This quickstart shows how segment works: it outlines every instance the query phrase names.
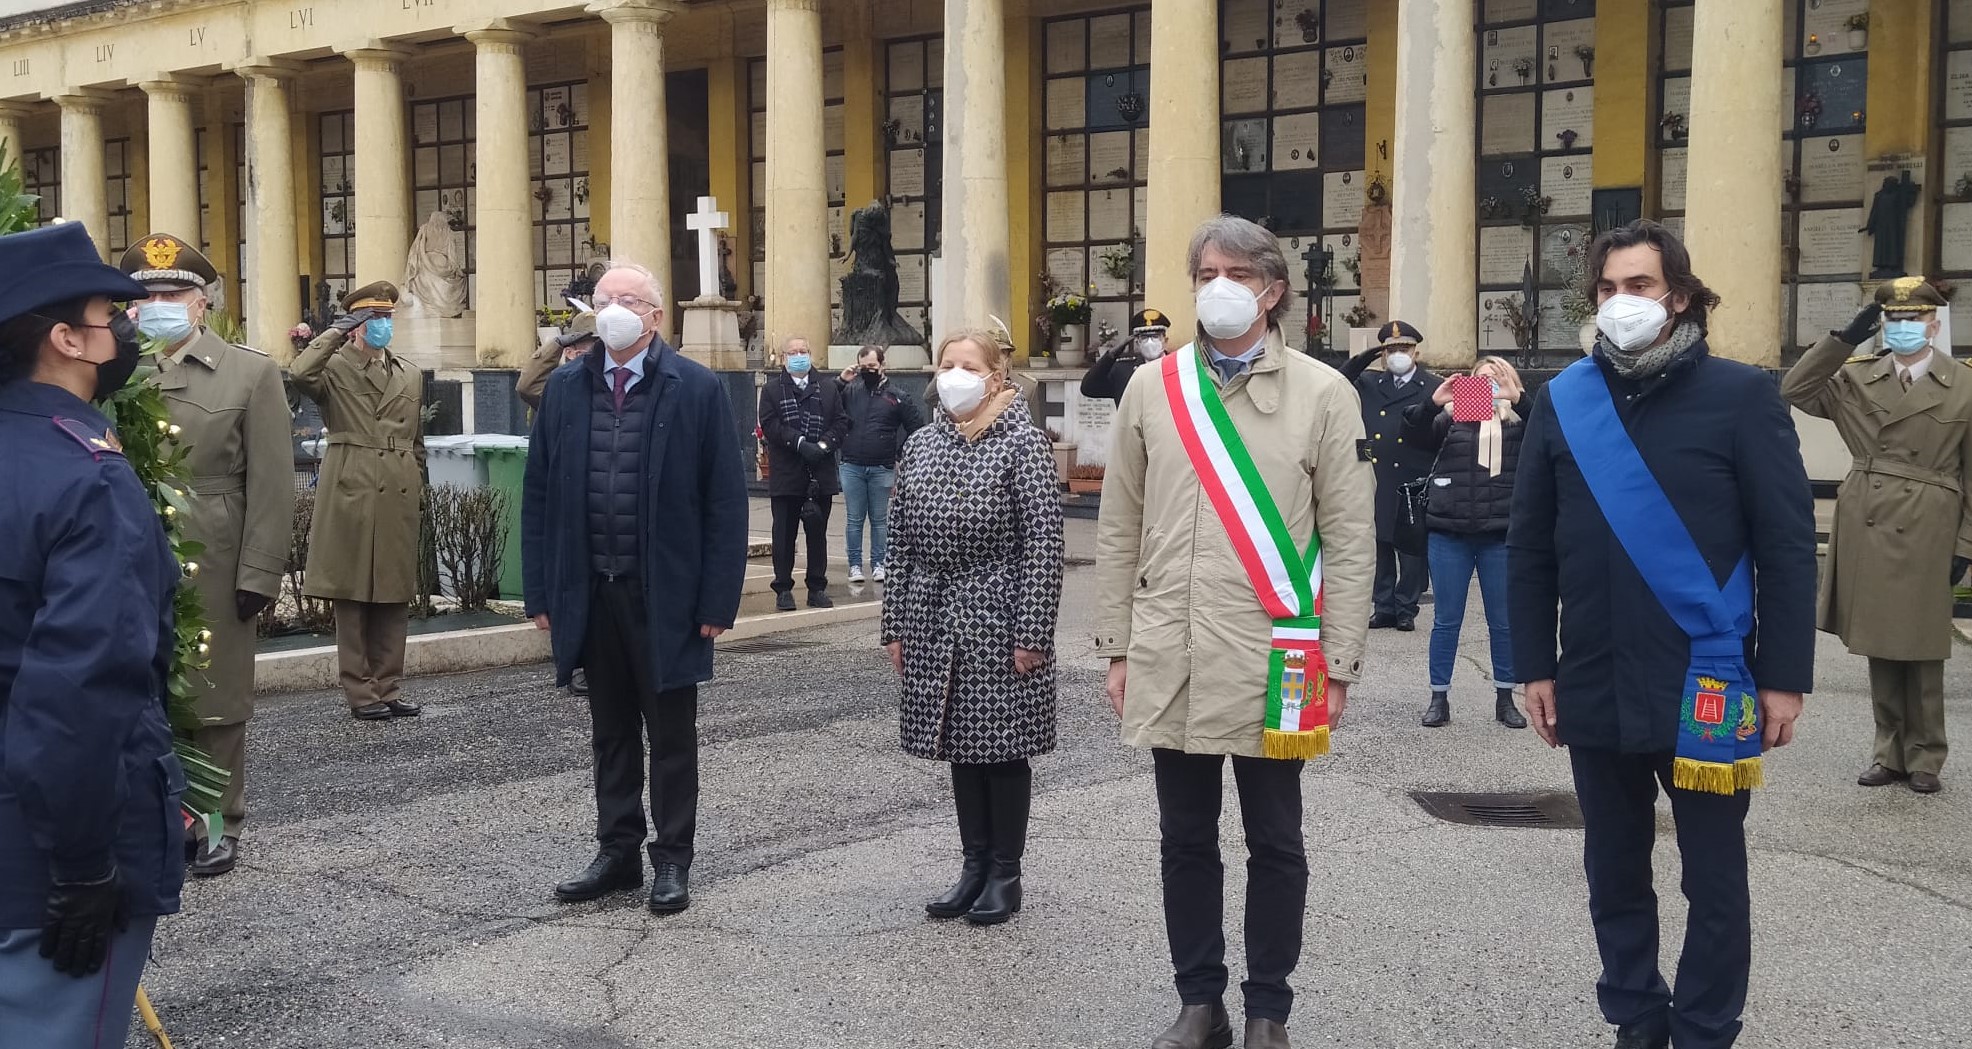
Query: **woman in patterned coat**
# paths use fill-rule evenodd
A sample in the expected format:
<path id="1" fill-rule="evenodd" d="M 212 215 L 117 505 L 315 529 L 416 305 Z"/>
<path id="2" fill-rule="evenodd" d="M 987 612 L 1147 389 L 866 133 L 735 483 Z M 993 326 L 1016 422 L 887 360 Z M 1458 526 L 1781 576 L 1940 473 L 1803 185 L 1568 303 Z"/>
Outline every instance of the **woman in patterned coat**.
<path id="1" fill-rule="evenodd" d="M 900 725 L 903 750 L 917 757 L 950 762 L 964 861 L 959 882 L 925 907 L 932 916 L 988 924 L 1004 922 L 1021 907 L 1020 865 L 1028 824 L 1032 779 L 1028 758 L 1053 750 L 1056 739 L 1055 638 L 1064 556 L 1062 516 L 1051 445 L 1010 380 L 1007 350 L 985 331 L 965 330 L 948 335 L 938 349 L 939 418 L 909 439 L 899 463 L 891 516 L 881 638 L 903 682 Z"/>

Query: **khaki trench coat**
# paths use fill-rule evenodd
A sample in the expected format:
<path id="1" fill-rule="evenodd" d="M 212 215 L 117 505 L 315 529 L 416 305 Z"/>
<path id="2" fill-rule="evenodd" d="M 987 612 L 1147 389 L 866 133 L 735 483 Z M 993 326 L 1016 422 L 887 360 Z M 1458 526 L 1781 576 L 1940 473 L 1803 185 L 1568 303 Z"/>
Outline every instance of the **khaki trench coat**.
<path id="1" fill-rule="evenodd" d="M 1129 661 L 1121 734 L 1130 746 L 1261 757 L 1271 624 L 1183 447 L 1157 366 L 1137 370 L 1116 410 L 1098 528 L 1097 652 Z M 1358 456 L 1364 432 L 1357 392 L 1335 370 L 1286 347 L 1277 330 L 1251 371 L 1220 387 L 1224 405 L 1293 535 L 1301 542 L 1320 528 L 1324 577 L 1323 650 L 1332 679 L 1355 682 L 1362 666 L 1374 570 L 1374 477 L 1371 464 Z"/>
<path id="2" fill-rule="evenodd" d="M 344 347 L 345 335 L 331 328 L 316 338 L 291 365 L 296 387 L 316 401 L 328 435 L 318 480 L 303 590 L 310 597 L 390 604 L 405 604 L 415 599 L 425 447 L 422 439 L 421 372 L 392 353 L 366 365 L 360 350 Z"/>
<path id="3" fill-rule="evenodd" d="M 521 370 L 517 380 L 516 394 L 530 409 L 538 410 L 544 395 L 549 376 L 562 364 L 563 349 L 555 338 L 549 338 L 530 357 Z"/>
<path id="4" fill-rule="evenodd" d="M 1819 594 L 1818 626 L 1839 636 L 1852 653 L 1883 659 L 1911 661 L 1945 660 L 1951 656 L 1951 590 L 1948 577 L 1953 556 L 1972 556 L 1972 372 L 1935 350 L 1928 373 L 1904 391 L 1891 355 L 1851 358 L 1853 348 L 1831 334 L 1811 349 L 1783 379 L 1782 395 L 1802 412 L 1832 421 L 1855 459 L 1839 493 Z"/>
<path id="5" fill-rule="evenodd" d="M 259 351 L 231 345 L 207 329 L 199 329 L 151 381 L 160 389 L 187 455 L 192 507 L 185 525 L 187 537 L 203 545 L 194 581 L 213 640 L 196 711 L 208 724 L 236 724 L 251 718 L 254 687 L 255 624 L 237 619 L 235 591 L 278 597 L 291 546 L 295 497 L 292 418 L 277 364 Z"/>

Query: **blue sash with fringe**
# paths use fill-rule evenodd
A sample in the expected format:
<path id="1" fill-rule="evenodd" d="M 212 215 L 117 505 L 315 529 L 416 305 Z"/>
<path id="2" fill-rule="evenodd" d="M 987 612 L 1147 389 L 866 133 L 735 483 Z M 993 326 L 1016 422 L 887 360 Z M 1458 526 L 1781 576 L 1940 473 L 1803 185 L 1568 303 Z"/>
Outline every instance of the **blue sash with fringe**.
<path id="1" fill-rule="evenodd" d="M 1546 386 L 1563 436 L 1601 512 L 1653 594 L 1691 642 L 1674 763 L 1674 784 L 1681 788 L 1728 795 L 1763 785 L 1761 716 L 1754 681 L 1744 659 L 1744 641 L 1754 625 L 1754 589 L 1750 554 L 1742 558 L 1722 588 L 1618 417 L 1607 382 L 1592 359 L 1582 359 L 1564 370 Z"/>

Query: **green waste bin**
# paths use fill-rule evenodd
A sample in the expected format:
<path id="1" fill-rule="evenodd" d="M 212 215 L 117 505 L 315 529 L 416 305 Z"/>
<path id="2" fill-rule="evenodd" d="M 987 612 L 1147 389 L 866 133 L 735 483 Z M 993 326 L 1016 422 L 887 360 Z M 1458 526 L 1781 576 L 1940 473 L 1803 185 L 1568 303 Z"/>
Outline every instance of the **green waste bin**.
<path id="1" fill-rule="evenodd" d="M 490 487 L 505 493 L 507 501 L 506 512 L 507 535 L 502 554 L 500 584 L 501 596 L 508 600 L 523 600 L 523 580 L 521 546 L 521 506 L 528 453 L 527 437 L 499 439 L 488 435 L 477 442 L 474 452 L 484 466 Z"/>

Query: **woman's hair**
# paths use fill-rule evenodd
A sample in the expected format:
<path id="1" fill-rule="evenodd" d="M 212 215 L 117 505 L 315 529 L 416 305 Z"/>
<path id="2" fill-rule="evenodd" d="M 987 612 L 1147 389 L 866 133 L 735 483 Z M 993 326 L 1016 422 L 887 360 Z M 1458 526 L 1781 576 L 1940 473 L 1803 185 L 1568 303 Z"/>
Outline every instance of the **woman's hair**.
<path id="1" fill-rule="evenodd" d="M 1474 375 L 1481 367 L 1491 372 L 1499 381 L 1501 396 L 1509 401 L 1518 402 L 1524 394 L 1524 385 L 1513 365 L 1503 358 L 1496 356 L 1481 357 L 1475 366 Z"/>
<path id="2" fill-rule="evenodd" d="M 947 333 L 938 345 L 935 362 L 942 364 L 947 348 L 959 342 L 971 342 L 979 346 L 985 351 L 988 364 L 992 371 L 1003 377 L 1009 373 L 1011 362 L 1009 348 L 1000 342 L 996 334 L 983 328 L 958 328 Z"/>
<path id="3" fill-rule="evenodd" d="M 85 312 L 90 299 L 86 297 L 57 302 L 18 316 L 0 324 L 0 384 L 25 378 L 33 372 L 38 361 L 40 348 L 56 324 L 80 325 L 85 323 Z"/>
<path id="4" fill-rule="evenodd" d="M 1596 287 L 1602 277 L 1608 255 L 1616 250 L 1647 244 L 1660 252 L 1663 275 L 1671 293 L 1688 297 L 1690 303 L 1678 319 L 1694 321 L 1701 330 L 1706 329 L 1709 311 L 1720 304 L 1720 297 L 1694 274 L 1688 250 L 1679 238 L 1664 226 L 1647 219 L 1638 219 L 1624 226 L 1607 230 L 1594 240 L 1589 249 L 1585 292 L 1593 302 L 1596 298 Z"/>
<path id="5" fill-rule="evenodd" d="M 859 360 L 864 356 L 873 354 L 880 365 L 885 363 L 886 359 L 885 347 L 877 344 L 866 344 L 858 352 L 857 359 Z"/>

